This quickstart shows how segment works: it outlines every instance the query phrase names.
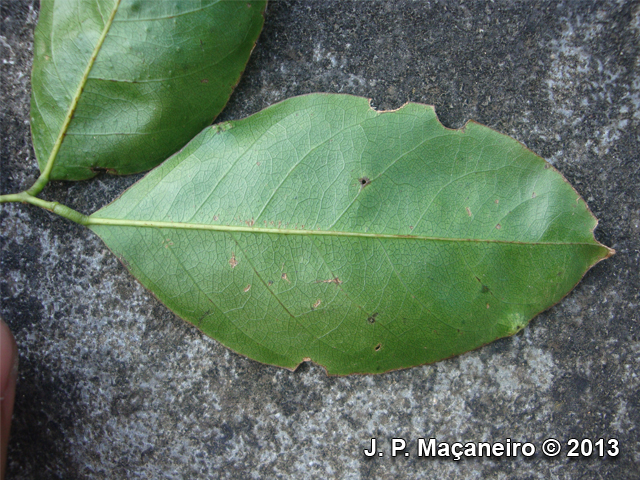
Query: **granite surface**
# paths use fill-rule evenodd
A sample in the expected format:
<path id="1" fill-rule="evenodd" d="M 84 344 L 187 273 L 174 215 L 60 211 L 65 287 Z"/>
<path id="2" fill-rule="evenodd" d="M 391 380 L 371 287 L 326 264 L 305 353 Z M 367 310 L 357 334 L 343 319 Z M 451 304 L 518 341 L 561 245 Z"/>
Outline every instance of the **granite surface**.
<path id="1" fill-rule="evenodd" d="M 636 1 L 460 1 L 334 2 L 302 0 L 270 2 L 263 32 L 244 75 L 220 120 L 242 118 L 287 97 L 316 91 L 349 93 L 369 97 L 376 108 L 393 109 L 408 101 L 433 104 L 444 125 L 458 128 L 471 118 L 514 137 L 553 163 L 581 194 L 600 221 L 595 237 L 618 252 L 614 257 L 595 266 L 562 302 L 536 318 L 518 335 L 440 363 L 377 376 L 328 377 L 320 366 L 304 363 L 295 373 L 260 364 L 233 353 L 176 317 L 135 281 L 91 231 L 29 205 L 9 204 L 1 208 L 1 314 L 15 334 L 20 350 L 20 369 L 8 469 L 9 479 L 206 478 L 302 478 L 619 479 L 640 478 L 640 380 L 639 303 L 640 279 L 640 3 Z M 14 193 L 28 188 L 38 176 L 29 130 L 29 100 L 33 29 L 37 21 L 38 1 L 6 0 L 0 5 L 0 103 L 1 193 Z M 138 177 L 118 178 L 104 175 L 83 183 L 51 182 L 41 196 L 89 213 L 114 199 Z M 422 438 L 446 442 L 532 442 L 538 450 L 533 457 L 418 458 L 417 443 Z M 618 439 L 620 452 L 616 457 L 567 458 L 567 440 L 572 439 Z M 564 451 L 554 459 L 544 456 L 540 446 L 547 437 L 561 441 Z M 390 457 L 391 438 L 406 439 L 409 456 Z M 369 458 L 362 453 L 374 436 L 385 456 Z"/>

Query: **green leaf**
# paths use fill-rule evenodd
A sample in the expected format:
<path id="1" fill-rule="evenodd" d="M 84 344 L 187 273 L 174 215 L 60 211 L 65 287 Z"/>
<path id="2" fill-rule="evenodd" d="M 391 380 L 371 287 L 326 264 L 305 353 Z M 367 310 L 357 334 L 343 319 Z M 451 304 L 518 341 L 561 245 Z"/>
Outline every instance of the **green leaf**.
<path id="1" fill-rule="evenodd" d="M 325 366 L 329 373 L 380 372 L 438 361 L 520 331 L 532 317 L 556 303 L 572 289 L 590 267 L 613 252 L 593 239 L 596 222 L 582 199 L 555 169 L 516 141 L 471 121 L 461 130 L 446 129 L 439 122 L 432 107 L 410 103 L 393 112 L 375 112 L 362 97 L 316 94 L 284 101 L 246 119 L 207 128 L 187 146 L 123 194 L 118 200 L 88 218 L 92 228 L 140 281 L 174 312 L 232 349 L 262 362 L 293 368 L 306 358 Z"/>
<path id="2" fill-rule="evenodd" d="M 94 177 L 97 168 L 120 174 L 136 173 L 152 168 L 182 147 L 220 113 L 238 81 L 263 25 L 264 1 L 166 0 L 42 0 L 39 20 L 34 37 L 35 54 L 32 75 L 31 124 L 36 155 L 42 172 L 52 168 L 50 179 L 80 180 Z"/>

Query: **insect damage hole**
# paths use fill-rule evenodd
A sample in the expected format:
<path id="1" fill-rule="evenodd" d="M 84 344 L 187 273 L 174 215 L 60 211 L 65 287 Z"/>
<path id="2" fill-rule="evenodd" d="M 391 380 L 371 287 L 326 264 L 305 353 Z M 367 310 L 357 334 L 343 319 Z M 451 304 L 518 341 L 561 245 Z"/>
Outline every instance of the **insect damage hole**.
<path id="1" fill-rule="evenodd" d="M 380 351 L 382 347 L 381 343 L 379 343 L 374 347 L 374 351 L 378 352 L 379 351 Z"/>
<path id="2" fill-rule="evenodd" d="M 371 183 L 371 180 L 367 177 L 365 176 L 358 179 L 361 189 L 365 188 L 367 186 Z"/>

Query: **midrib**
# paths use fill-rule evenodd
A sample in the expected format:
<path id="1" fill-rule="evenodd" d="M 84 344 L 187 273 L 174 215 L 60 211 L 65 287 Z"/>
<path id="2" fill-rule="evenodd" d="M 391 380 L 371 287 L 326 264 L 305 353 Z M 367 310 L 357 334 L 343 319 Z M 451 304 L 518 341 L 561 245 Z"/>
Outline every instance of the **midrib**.
<path id="1" fill-rule="evenodd" d="M 121 0 L 116 0 L 114 4 L 113 9 L 93 50 L 88 63 L 79 82 L 74 95 L 68 109 L 63 123 L 50 154 L 42 176 L 48 178 L 54 166 L 56 158 L 63 142 L 83 91 L 86 85 L 88 77 L 106 37 L 109 31 L 119 7 Z"/>
<path id="2" fill-rule="evenodd" d="M 428 236 L 374 233 L 301 229 L 264 228 L 258 227 L 202 224 L 201 223 L 169 222 L 165 221 L 137 220 L 104 218 L 89 216 L 82 223 L 87 226 L 109 226 L 190 230 L 236 233 L 270 234 L 275 235 L 324 236 L 387 239 L 401 239 L 423 241 L 446 242 L 465 242 L 511 244 L 528 245 L 580 245 L 600 247 L 599 243 L 585 242 L 535 242 L 489 239 L 455 238 Z"/>

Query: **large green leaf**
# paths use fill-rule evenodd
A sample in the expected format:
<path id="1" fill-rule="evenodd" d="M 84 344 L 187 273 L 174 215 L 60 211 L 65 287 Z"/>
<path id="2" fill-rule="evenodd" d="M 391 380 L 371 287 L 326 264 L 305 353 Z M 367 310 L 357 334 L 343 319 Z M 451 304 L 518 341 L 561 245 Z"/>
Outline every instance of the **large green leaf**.
<path id="1" fill-rule="evenodd" d="M 93 177 L 98 169 L 124 174 L 147 170 L 173 154 L 214 119 L 224 107 L 244 68 L 263 25 L 264 1 L 170 0 L 42 0 L 39 20 L 34 39 L 35 52 L 32 76 L 32 129 L 34 146 L 41 170 L 55 160 L 50 178 L 77 180 Z"/>
<path id="2" fill-rule="evenodd" d="M 91 226 L 137 278 L 174 312 L 232 349 L 259 361 L 293 368 L 307 358 L 325 366 L 330 373 L 379 372 L 432 362 L 473 349 L 523 328 L 531 318 L 565 296 L 592 265 L 612 253 L 592 237 L 596 221 L 581 198 L 555 169 L 516 141 L 471 121 L 461 130 L 444 129 L 431 106 L 408 104 L 394 112 L 375 112 L 363 97 L 317 94 L 286 100 L 246 119 L 207 128 L 185 148 L 124 193 L 122 197 L 90 217 Z"/>

